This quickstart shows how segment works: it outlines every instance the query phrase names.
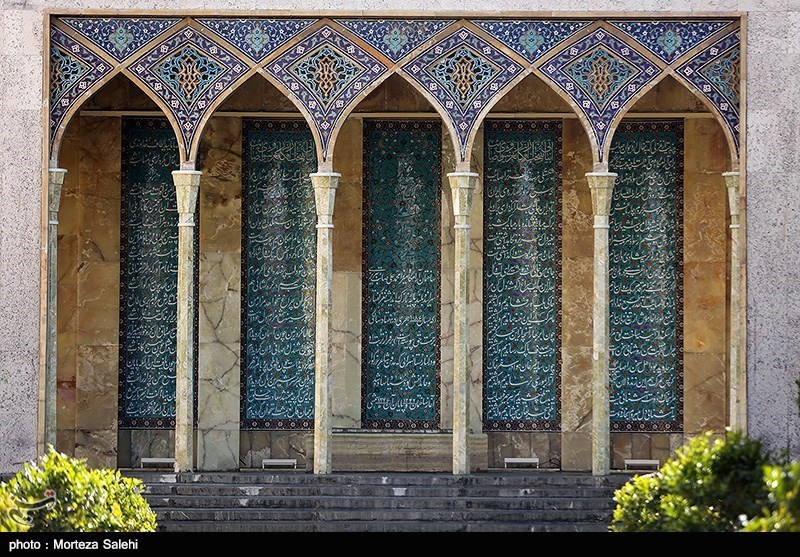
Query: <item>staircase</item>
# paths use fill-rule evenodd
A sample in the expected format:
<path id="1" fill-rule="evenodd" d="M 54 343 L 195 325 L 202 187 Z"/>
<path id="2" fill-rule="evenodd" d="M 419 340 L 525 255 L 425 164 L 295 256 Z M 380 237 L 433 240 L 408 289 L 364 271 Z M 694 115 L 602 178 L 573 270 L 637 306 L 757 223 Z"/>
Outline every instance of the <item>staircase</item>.
<path id="1" fill-rule="evenodd" d="M 612 517 L 614 491 L 628 479 L 626 474 L 596 478 L 589 475 L 554 472 L 527 472 L 482 473 L 461 477 L 443 474 L 403 473 L 347 473 L 319 476 L 303 473 L 238 472 L 182 474 L 164 474 L 135 471 L 128 474 L 142 479 L 147 485 L 145 496 L 158 517 L 159 529 L 166 531 L 202 531 L 317 532 L 338 531 L 361 532 L 438 532 L 465 531 L 500 532 L 606 531 Z"/>

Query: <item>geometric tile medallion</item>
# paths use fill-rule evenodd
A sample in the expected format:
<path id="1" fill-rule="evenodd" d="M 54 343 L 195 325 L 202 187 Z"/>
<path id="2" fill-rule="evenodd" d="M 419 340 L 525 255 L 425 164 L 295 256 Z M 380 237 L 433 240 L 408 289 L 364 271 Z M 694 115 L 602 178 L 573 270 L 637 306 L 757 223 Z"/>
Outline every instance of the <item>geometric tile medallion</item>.
<path id="1" fill-rule="evenodd" d="M 312 117 L 322 143 L 323 159 L 327 158 L 331 134 L 341 116 L 359 94 L 386 73 L 388 67 L 329 26 L 325 25 L 279 56 L 264 68 L 268 73 L 282 83 L 293 97 L 299 101 Z"/>
<path id="2" fill-rule="evenodd" d="M 592 21 L 569 21 L 513 20 L 474 20 L 473 23 L 532 63 L 553 48 L 590 24 Z"/>
<path id="3" fill-rule="evenodd" d="M 259 63 L 281 46 L 317 21 L 317 19 L 269 19 L 249 18 L 245 19 L 223 18 L 201 18 L 196 20 L 211 32 L 235 46 L 255 62 Z"/>
<path id="4" fill-rule="evenodd" d="M 739 145 L 739 114 L 740 92 L 740 34 L 738 29 L 719 40 L 677 68 L 677 74 L 684 78 L 710 101 L 724 119 L 733 137 L 738 153 Z"/>
<path id="5" fill-rule="evenodd" d="M 649 21 L 608 20 L 609 23 L 646 48 L 668 65 L 724 27 L 730 24 L 732 20 Z"/>
<path id="6" fill-rule="evenodd" d="M 86 91 L 112 71 L 113 66 L 54 26 L 51 29 L 50 54 L 50 134 L 51 148 L 57 129 L 62 122 L 66 114 L 73 105 Z"/>
<path id="7" fill-rule="evenodd" d="M 130 70 L 146 84 L 148 88 L 164 101 L 179 123 L 186 157 L 190 155 L 190 149 L 200 121 L 214 100 L 227 90 L 232 83 L 248 70 L 249 66 L 229 51 L 194 29 L 187 27 L 170 36 L 147 52 L 130 66 Z"/>
<path id="8" fill-rule="evenodd" d="M 366 19 L 335 19 L 336 23 L 346 28 L 394 62 L 398 61 L 435 35 L 454 23 L 454 20 L 388 20 Z"/>
<path id="9" fill-rule="evenodd" d="M 81 18 L 65 17 L 60 20 L 117 61 L 122 62 L 159 35 L 171 28 L 179 22 L 181 18 Z"/>
<path id="10" fill-rule="evenodd" d="M 568 46 L 539 67 L 557 86 L 567 93 L 580 108 L 590 123 L 596 139 L 601 161 L 610 124 L 623 109 L 628 101 L 659 74 L 659 68 L 630 47 L 601 28 L 586 37 Z"/>
<path id="11" fill-rule="evenodd" d="M 468 137 L 481 111 L 503 88 L 523 71 L 523 67 L 471 31 L 461 27 L 442 39 L 405 64 L 403 68 L 404 72 L 419 83 L 432 96 L 448 115 L 457 132 L 460 148 L 460 160 L 465 160 Z"/>

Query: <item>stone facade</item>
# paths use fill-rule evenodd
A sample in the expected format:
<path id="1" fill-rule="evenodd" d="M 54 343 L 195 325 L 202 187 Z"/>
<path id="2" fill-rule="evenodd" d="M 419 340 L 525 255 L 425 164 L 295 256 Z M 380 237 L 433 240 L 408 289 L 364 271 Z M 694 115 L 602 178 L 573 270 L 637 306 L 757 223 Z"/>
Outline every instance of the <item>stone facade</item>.
<path id="1" fill-rule="evenodd" d="M 584 4 L 558 1 L 493 3 L 485 9 L 501 16 L 514 11 L 593 10 L 612 13 L 632 8 L 662 15 L 695 11 L 747 12 L 747 125 L 742 160 L 747 186 L 742 188 L 746 236 L 747 400 L 749 433 L 764 437 L 772 448 L 800 451 L 800 431 L 793 384 L 800 355 L 789 340 L 796 336 L 798 318 L 792 295 L 796 236 L 791 231 L 797 197 L 790 192 L 790 164 L 797 152 L 795 96 L 800 92 L 793 70 L 800 56 L 790 31 L 800 19 L 800 7 L 784 0 L 735 0 L 716 2 L 603 0 Z M 44 10 L 105 9 L 101 2 L 54 2 L 4 7 L 0 21 L 0 111 L 4 118 L 0 157 L 0 190 L 10 210 L 0 215 L 0 306 L 9 317 L 0 326 L 0 448 L 0 470 L 12 470 L 35 455 L 42 428 L 44 374 L 42 284 L 43 168 L 41 134 L 28 131 L 41 129 Z M 96 465 L 111 465 L 128 450 L 118 443 L 115 421 L 118 297 L 118 227 L 114 228 L 114 206 L 118 206 L 119 160 L 114 158 L 116 119 L 76 118 L 67 133 L 60 164 L 68 169 L 61 208 L 59 231 L 59 441 Z M 211 468 L 230 468 L 240 453 L 236 443 L 238 392 L 238 317 L 237 243 L 224 240 L 237 227 L 236 168 L 238 126 L 233 119 L 213 118 L 199 147 L 198 168 L 205 171 L 201 185 L 200 350 L 201 374 L 198 387 L 200 399 L 220 400 L 220 414 L 199 416 L 198 459 Z M 730 168 L 720 127 L 711 120 L 687 120 L 686 178 L 686 435 L 708 428 L 719 430 L 725 424 L 725 191 L 720 173 Z M 565 319 L 563 434 L 497 434 L 489 439 L 490 460 L 528 450 L 560 457 L 564 469 L 586 469 L 590 458 L 591 391 L 588 385 L 591 351 L 591 291 L 579 285 L 591 284 L 591 203 L 583 174 L 591 169 L 591 150 L 576 120 L 566 120 L 564 153 L 564 267 L 576 280 L 564 282 L 564 300 L 584 308 Z M 360 172 L 358 159 L 337 161 L 335 169 L 343 174 L 335 213 L 333 303 L 354 307 L 360 299 L 359 222 L 339 216 L 350 208 L 360 218 Z M 333 427 L 351 427 L 359 422 L 357 398 L 360 386 L 359 313 L 333 314 Z M 451 414 L 447 383 L 452 364 L 451 292 L 452 210 L 447 189 L 443 189 L 442 331 L 443 427 Z M 472 219 L 470 317 L 472 370 L 480 369 L 480 281 L 480 184 Z M 649 455 L 658 458 L 681 442 L 673 436 L 615 434 L 613 450 L 616 459 Z M 693 111 L 698 107 L 675 107 L 667 87 L 658 88 L 639 101 L 635 111 Z M 448 2 L 404 4 L 409 13 L 428 15 L 438 11 L 479 10 L 481 6 Z M 102 107 L 152 109 L 152 103 L 132 92 L 120 97 L 103 90 L 111 102 Z M 274 6 L 274 10 L 358 10 L 362 6 L 324 2 Z M 398 111 L 390 86 L 366 99 L 360 109 L 379 111 L 382 104 Z M 351 118 L 342 130 L 337 148 L 361 145 L 359 121 Z M 286 98 L 275 94 L 255 110 L 292 109 Z M 472 424 L 480 423 L 479 377 L 473 376 Z M 164 8 L 156 2 L 130 1 L 123 8 L 132 12 Z M 266 445 L 243 435 L 238 444 L 245 455 Z M 514 111 L 513 95 L 526 95 L 524 87 L 504 98 L 495 110 Z M 211 2 L 188 2 L 181 9 L 228 10 Z M 455 168 L 450 141 L 444 141 L 444 171 Z M 415 99 L 408 110 L 431 110 L 423 99 Z M 542 104 L 562 102 L 550 92 L 537 97 Z M 241 0 L 236 9 L 258 9 L 252 1 Z M 365 10 L 394 9 L 369 3 Z M 566 224 L 584 229 L 570 235 Z M 270 87 L 247 83 L 256 91 Z"/>
<path id="2" fill-rule="evenodd" d="M 104 159 L 100 145 L 120 143 L 120 117 L 96 117 L 88 111 L 70 126 L 60 160 L 67 169 L 80 160 L 79 172 L 67 173 L 61 212 L 60 285 L 59 447 L 70 452 L 76 438 L 76 453 L 89 457 L 92 464 L 115 465 L 115 449 L 121 465 L 136 465 L 142 456 L 169 456 L 174 448 L 168 432 L 121 432 L 117 445 L 114 429 L 117 389 L 117 304 L 108 304 L 91 315 L 91 323 L 107 323 L 111 348 L 99 353 L 91 337 L 74 336 L 76 327 L 99 291 L 105 299 L 118 300 L 119 218 L 119 152 Z M 261 458 L 297 458 L 302 464 L 310 454 L 305 432 L 247 432 L 239 430 L 242 165 L 242 117 L 212 117 L 199 149 L 198 166 L 204 173 L 200 188 L 199 347 L 197 466 L 201 469 L 229 469 L 258 466 Z M 689 436 L 711 428 L 719 433 L 725 428 L 725 319 L 726 287 L 725 194 L 721 174 L 729 164 L 721 130 L 699 102 L 674 80 L 665 80 L 632 109 L 637 112 L 691 112 L 703 117 L 686 119 L 685 228 L 685 431 Z M 576 118 L 564 120 L 563 261 L 562 432 L 488 432 L 488 465 L 502 467 L 504 457 L 537 455 L 545 465 L 585 471 L 591 465 L 591 355 L 592 209 L 585 173 L 592 168 L 590 145 Z M 340 133 L 335 157 L 342 176 L 337 193 L 333 247 L 333 428 L 358 429 L 361 423 L 361 238 L 362 112 L 429 112 L 427 102 L 409 85 L 400 80 L 385 83 L 359 105 Z M 473 197 L 470 251 L 470 362 L 473 373 L 470 423 L 477 432 L 482 419 L 483 185 L 480 179 Z M 444 177 L 442 187 L 442 326 L 442 428 L 452 428 L 452 371 L 454 250 L 450 182 Z M 665 458 L 681 441 L 682 435 L 614 433 L 612 465 L 621 469 L 624 458 Z M 569 108 L 537 78 L 529 77 L 494 109 L 499 113 L 566 112 Z M 277 111 L 282 108 L 278 92 L 256 77 L 220 107 L 222 111 Z M 116 95 L 97 95 L 86 107 L 92 110 L 147 106 L 139 93 L 111 84 Z M 107 274 L 90 274 L 79 286 L 80 271 L 99 261 L 113 266 Z M 353 455 L 340 455 L 341 465 L 378 467 L 377 455 L 360 461 Z M 478 135 L 473 150 L 476 171 L 483 173 L 483 134 Z M 452 144 L 446 135 L 443 140 L 443 171 L 453 163 Z M 372 450 L 388 455 L 393 443 L 381 440 Z M 343 452 L 348 445 L 338 442 L 333 449 Z"/>

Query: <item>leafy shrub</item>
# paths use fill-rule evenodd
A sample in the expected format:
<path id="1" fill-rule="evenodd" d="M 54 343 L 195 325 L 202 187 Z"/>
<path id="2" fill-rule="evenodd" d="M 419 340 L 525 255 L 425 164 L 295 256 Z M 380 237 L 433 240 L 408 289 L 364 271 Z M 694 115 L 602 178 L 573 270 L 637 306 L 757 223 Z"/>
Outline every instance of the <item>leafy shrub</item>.
<path id="1" fill-rule="evenodd" d="M 101 469 L 88 469 L 85 460 L 74 459 L 55 451 L 51 447 L 38 465 L 28 464 L 7 483 L 0 485 L 0 499 L 13 498 L 12 503 L 27 509 L 26 515 L 32 531 L 54 532 L 59 531 L 86 531 L 125 532 L 154 531 L 156 526 L 155 514 L 140 493 L 144 484 L 139 480 L 122 476 L 117 470 Z"/>
<path id="2" fill-rule="evenodd" d="M 767 502 L 768 491 L 763 481 L 763 467 L 770 463 L 770 456 L 764 452 L 761 441 L 750 439 L 738 432 L 730 432 L 727 439 L 712 440 L 712 433 L 708 431 L 678 450 L 675 456 L 664 464 L 658 473 L 648 476 L 635 478 L 615 493 L 616 506 L 612 527 L 612 531 L 737 531 L 741 526 L 741 516 L 753 516 L 760 512 Z"/>
<path id="3" fill-rule="evenodd" d="M 28 530 L 27 525 L 20 518 L 17 506 L 11 496 L 4 488 L 4 484 L 0 484 L 0 532 L 23 532 Z"/>
<path id="4" fill-rule="evenodd" d="M 747 522 L 744 530 L 754 532 L 800 532 L 800 463 L 794 462 L 784 467 L 778 466 L 766 466 L 764 473 L 764 480 L 769 490 L 769 503 L 759 516 Z"/>

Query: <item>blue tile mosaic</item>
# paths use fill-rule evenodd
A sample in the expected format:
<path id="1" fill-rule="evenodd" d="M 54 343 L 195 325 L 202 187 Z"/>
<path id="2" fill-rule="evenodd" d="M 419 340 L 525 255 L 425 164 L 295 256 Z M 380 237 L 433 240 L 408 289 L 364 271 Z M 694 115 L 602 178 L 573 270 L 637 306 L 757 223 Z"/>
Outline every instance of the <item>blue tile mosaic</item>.
<path id="1" fill-rule="evenodd" d="M 271 55 L 282 46 L 294 38 L 318 20 L 314 19 L 273 19 L 251 18 L 198 18 L 198 22 L 211 32 L 236 47 L 250 58 L 254 62 L 259 63 Z"/>
<path id="2" fill-rule="evenodd" d="M 60 21 L 74 30 L 118 62 L 124 62 L 144 46 L 180 22 L 181 18 L 134 18 L 128 17 L 110 18 L 61 17 Z"/>
<path id="3" fill-rule="evenodd" d="M 543 431 L 560 431 L 561 307 L 561 212 L 562 126 L 560 121 L 538 121 L 486 120 L 484 127 L 484 269 L 483 292 L 484 316 L 484 406 L 484 431 L 536 430 Z"/>
<path id="4" fill-rule="evenodd" d="M 373 19 L 338 19 L 334 21 L 353 33 L 394 62 L 398 62 L 415 49 L 454 23 L 454 20 L 439 20 L 429 19 L 403 20 L 393 19 L 389 20 Z"/>
<path id="5" fill-rule="evenodd" d="M 578 21 L 568 20 L 564 21 L 544 20 L 493 20 L 476 20 L 472 22 L 496 39 L 525 58 L 528 62 L 533 63 L 545 54 L 589 25 L 592 21 Z"/>
<path id="6" fill-rule="evenodd" d="M 618 174 L 613 193 L 609 233 L 610 319 L 610 378 L 611 424 L 613 431 L 643 431 L 674 432 L 683 430 L 683 125 L 680 121 L 655 122 L 624 122 L 617 130 L 611 148 L 610 169 Z"/>
<path id="7" fill-rule="evenodd" d="M 241 424 L 243 429 L 281 429 L 304 430 L 313 429 L 314 401 L 316 250 L 316 217 L 314 193 L 309 174 L 317 170 L 315 144 L 310 131 L 303 120 L 285 121 L 244 119 L 243 124 L 242 329 L 242 375 Z"/>
<path id="8" fill-rule="evenodd" d="M 669 65 L 731 23 L 733 20 L 700 20 L 666 20 L 656 21 L 606 20 L 612 25 L 642 45 L 664 62 Z"/>
<path id="9" fill-rule="evenodd" d="M 362 321 L 362 426 L 369 429 L 427 430 L 439 428 L 440 324 L 440 279 L 441 127 L 439 121 L 382 121 L 368 120 L 364 122 Z"/>

